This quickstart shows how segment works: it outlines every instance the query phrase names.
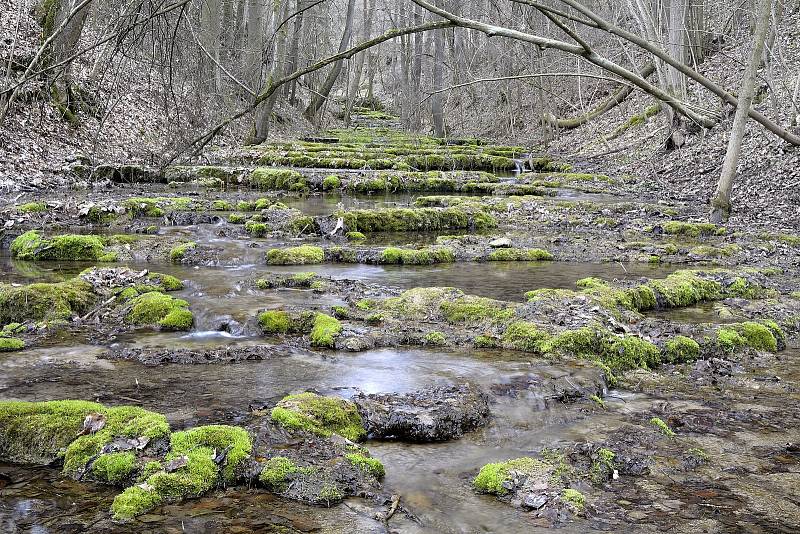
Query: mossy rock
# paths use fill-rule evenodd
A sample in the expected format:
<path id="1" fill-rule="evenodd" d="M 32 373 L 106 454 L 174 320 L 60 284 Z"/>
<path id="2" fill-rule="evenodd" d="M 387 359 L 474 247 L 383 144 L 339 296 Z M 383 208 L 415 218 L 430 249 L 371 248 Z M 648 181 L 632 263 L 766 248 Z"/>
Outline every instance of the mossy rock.
<path id="1" fill-rule="evenodd" d="M 78 278 L 58 283 L 39 283 L 22 286 L 14 286 L 0 283 L 0 325 L 14 322 L 21 323 L 27 321 L 63 321 L 71 319 L 74 315 L 84 315 L 95 302 L 97 297 L 92 290 L 92 286 Z"/>
<path id="2" fill-rule="evenodd" d="M 126 322 L 133 325 L 142 326 L 152 326 L 157 325 L 167 330 L 190 330 L 193 323 L 193 316 L 185 300 L 175 298 L 160 292 L 153 291 L 136 296 L 130 303 L 130 310 L 125 317 Z"/>
<path id="3" fill-rule="evenodd" d="M 324 262 L 324 252 L 322 248 L 310 245 L 301 245 L 301 246 L 282 249 L 270 249 L 266 254 L 267 263 L 271 265 L 294 265 L 317 264 Z"/>
<path id="4" fill-rule="evenodd" d="M 312 346 L 322 348 L 335 348 L 335 338 L 341 332 L 342 328 L 341 324 L 338 319 L 322 313 L 316 313 L 310 334 L 310 342 Z"/>
<path id="5" fill-rule="evenodd" d="M 169 427 L 162 415 L 139 408 L 126 406 L 109 408 L 97 403 L 73 400 L 40 402 L 0 402 L 0 460 L 15 463 L 47 465 L 58 459 L 63 460 L 65 474 L 74 477 L 82 475 L 88 463 L 96 457 L 104 446 L 119 437 L 157 439 L 169 435 Z M 128 470 L 124 477 L 118 460 L 107 459 L 101 463 L 94 478 L 113 483 L 121 482 L 133 470 Z M 95 433 L 84 433 L 84 421 L 90 416 L 105 423 Z M 103 476 L 113 474 L 113 480 Z M 129 464 L 127 458 L 124 463 Z"/>
<path id="6" fill-rule="evenodd" d="M 308 392 L 285 397 L 272 409 L 271 416 L 274 421 L 283 426 L 290 429 L 306 431 L 326 438 L 334 433 L 355 442 L 363 440 L 367 435 L 361 418 L 354 403 L 340 398 L 322 396 Z"/>
<path id="7" fill-rule="evenodd" d="M 187 254 L 191 251 L 195 250 L 197 246 L 195 242 L 188 242 L 177 245 L 170 250 L 169 258 L 172 263 L 181 263 L 185 259 Z"/>
<path id="8" fill-rule="evenodd" d="M 473 486 L 478 492 L 502 496 L 507 494 L 516 472 L 525 477 L 532 477 L 546 479 L 550 477 L 553 471 L 553 466 L 546 462 L 530 457 L 522 457 L 502 462 L 490 463 L 483 466 L 473 482 Z"/>
<path id="9" fill-rule="evenodd" d="M 525 249 L 506 248 L 492 251 L 487 258 L 488 261 L 548 261 L 553 260 L 553 255 L 544 250 L 535 248 L 531 249 Z"/>
<path id="10" fill-rule="evenodd" d="M 105 249 L 103 240 L 99 236 L 85 235 L 60 235 L 49 238 L 42 238 L 37 231 L 31 230 L 17 237 L 11 244 L 11 253 L 13 257 L 23 260 L 94 261 L 116 261 L 116 256 L 110 255 Z"/>
<path id="11" fill-rule="evenodd" d="M 23 350 L 25 347 L 25 342 L 20 339 L 12 337 L 0 337 L 0 352 L 10 352 Z"/>
<path id="12" fill-rule="evenodd" d="M 378 258 L 378 264 L 385 264 L 418 265 L 426 265 L 442 263 L 451 263 L 456 261 L 454 252 L 450 248 L 444 247 L 430 247 L 422 249 L 406 249 L 394 247 L 390 247 L 383 250 Z"/>
<path id="13" fill-rule="evenodd" d="M 128 520 L 140 515 L 165 502 L 178 502 L 186 498 L 198 497 L 219 485 L 231 484 L 244 474 L 244 470 L 252 450 L 252 440 L 246 430 L 236 427 L 224 425 L 209 425 L 174 433 L 170 437 L 170 451 L 165 458 L 166 462 L 183 459 L 184 465 L 172 471 L 160 470 L 150 475 L 143 484 L 130 487 L 116 497 L 112 505 L 113 518 L 117 520 Z"/>
<path id="14" fill-rule="evenodd" d="M 306 179 L 302 174 L 296 171 L 287 169 L 257 168 L 251 172 L 248 179 L 251 186 L 263 190 L 305 191 L 309 189 Z"/>

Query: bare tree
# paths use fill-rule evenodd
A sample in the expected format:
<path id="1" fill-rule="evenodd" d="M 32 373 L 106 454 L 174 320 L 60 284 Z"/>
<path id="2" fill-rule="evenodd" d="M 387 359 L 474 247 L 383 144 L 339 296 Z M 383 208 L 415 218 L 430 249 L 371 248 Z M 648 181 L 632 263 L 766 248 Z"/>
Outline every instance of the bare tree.
<path id="1" fill-rule="evenodd" d="M 757 6 L 758 10 L 752 48 L 739 93 L 739 104 L 735 114 L 721 174 L 714 198 L 711 204 L 710 221 L 717 223 L 727 220 L 731 211 L 731 194 L 733 181 L 737 171 L 748 114 L 753 99 L 758 68 L 761 63 L 766 36 L 770 26 L 770 20 L 772 0 L 759 0 Z"/>

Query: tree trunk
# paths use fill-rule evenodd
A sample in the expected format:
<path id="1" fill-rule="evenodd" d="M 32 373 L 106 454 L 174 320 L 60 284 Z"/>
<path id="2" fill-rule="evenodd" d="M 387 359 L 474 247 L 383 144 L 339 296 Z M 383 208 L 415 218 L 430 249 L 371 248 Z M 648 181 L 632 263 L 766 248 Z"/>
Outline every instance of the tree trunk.
<path id="1" fill-rule="evenodd" d="M 360 90 L 362 74 L 364 68 L 365 58 L 369 53 L 366 51 L 359 53 L 356 57 L 355 64 L 349 91 L 349 95 L 344 116 L 345 123 L 349 128 L 350 122 L 350 117 L 353 106 L 360 96 Z M 362 41 L 368 40 L 371 33 L 373 14 L 375 10 L 375 0 L 364 0 L 363 5 L 365 19 L 362 32 Z"/>
<path id="2" fill-rule="evenodd" d="M 744 133 L 749 111 L 753 98 L 758 67 L 761 63 L 765 40 L 770 23 L 772 0 L 759 0 L 757 18 L 752 50 L 746 68 L 742 84 L 739 93 L 739 104 L 736 111 L 720 178 L 717 187 L 710 214 L 710 222 L 719 223 L 728 219 L 731 211 L 731 192 L 741 150 Z"/>
<path id="3" fill-rule="evenodd" d="M 434 49 L 433 72 L 433 78 L 432 89 L 435 94 L 431 98 L 431 108 L 433 128 L 435 136 L 441 138 L 445 137 L 444 109 L 442 92 L 437 92 L 443 88 L 443 69 L 445 38 L 444 30 L 437 30 L 434 34 Z"/>
<path id="4" fill-rule="evenodd" d="M 304 112 L 304 116 L 312 122 L 316 122 L 317 118 L 317 114 L 325 103 L 342 69 L 343 59 L 333 64 L 331 69 L 318 92 L 313 96 L 309 105 Z M 337 52 L 342 53 L 348 49 L 352 33 L 354 14 L 355 0 L 348 0 L 344 32 Z"/>
<path id="5" fill-rule="evenodd" d="M 255 110 L 254 128 L 250 139 L 248 139 L 247 144 L 260 144 L 267 139 L 273 111 L 278 95 L 277 90 L 266 99 L 258 104 Z M 268 88 L 273 81 L 282 77 L 285 69 L 286 55 L 286 29 L 284 25 L 277 34 L 275 41 L 272 67 L 266 84 Z M 289 14 L 289 0 L 283 0 L 282 4 L 276 2 L 273 20 L 273 28 L 278 26 Z"/>

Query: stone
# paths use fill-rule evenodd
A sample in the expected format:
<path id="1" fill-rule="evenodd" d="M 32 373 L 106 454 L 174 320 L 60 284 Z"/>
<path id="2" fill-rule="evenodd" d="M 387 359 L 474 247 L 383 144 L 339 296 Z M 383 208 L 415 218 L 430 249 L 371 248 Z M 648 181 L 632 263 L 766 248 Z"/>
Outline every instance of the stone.
<path id="1" fill-rule="evenodd" d="M 512 248 L 512 243 L 509 238 L 498 238 L 489 242 L 489 246 L 492 248 Z"/>
<path id="2" fill-rule="evenodd" d="M 464 433 L 480 427 L 486 420 L 489 413 L 487 396 L 477 388 L 469 384 L 454 386 L 434 386 L 406 394 L 391 393 L 371 394 L 358 393 L 353 398 L 363 419 L 368 435 L 374 439 L 394 439 L 415 442 L 425 442 L 442 441 L 460 437 Z"/>

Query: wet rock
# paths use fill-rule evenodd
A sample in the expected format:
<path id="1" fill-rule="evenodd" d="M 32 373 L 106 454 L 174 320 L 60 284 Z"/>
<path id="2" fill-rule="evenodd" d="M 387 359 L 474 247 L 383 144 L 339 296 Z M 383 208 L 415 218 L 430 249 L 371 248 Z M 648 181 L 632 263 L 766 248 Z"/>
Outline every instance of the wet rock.
<path id="1" fill-rule="evenodd" d="M 492 248 L 508 248 L 512 247 L 512 241 L 508 238 L 500 238 L 492 240 L 487 244 Z"/>
<path id="2" fill-rule="evenodd" d="M 143 348 L 137 347 L 113 348 L 100 357 L 111 360 L 134 360 L 146 365 L 158 365 L 170 363 L 187 364 L 233 363 L 242 361 L 257 360 L 265 360 L 289 354 L 286 349 L 268 345 L 258 345 L 254 346 L 224 346 L 201 349 L 150 347 Z"/>
<path id="3" fill-rule="evenodd" d="M 470 383 L 457 386 L 436 386 L 405 394 L 357 394 L 352 399 L 356 404 L 363 420 L 369 436 L 376 439 L 396 439 L 417 442 L 440 441 L 457 438 L 465 433 L 481 426 L 489 416 L 488 397 Z"/>
<path id="4" fill-rule="evenodd" d="M 248 428 L 253 438 L 253 457 L 262 460 L 252 462 L 250 476 L 272 492 L 287 498 L 310 504 L 329 506 L 336 504 L 348 496 L 372 497 L 384 500 L 388 497 L 382 494 L 379 480 L 383 475 L 383 467 L 380 462 L 369 457 L 368 451 L 342 438 L 320 436 L 306 432 L 291 431 L 275 423 L 268 417 L 262 417 Z"/>

